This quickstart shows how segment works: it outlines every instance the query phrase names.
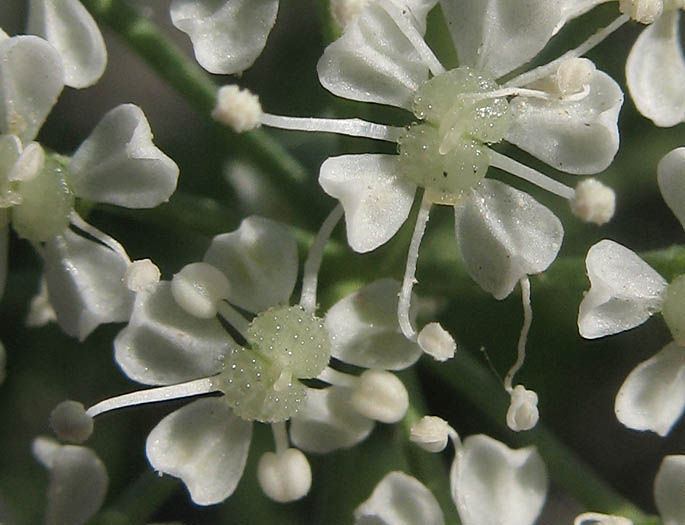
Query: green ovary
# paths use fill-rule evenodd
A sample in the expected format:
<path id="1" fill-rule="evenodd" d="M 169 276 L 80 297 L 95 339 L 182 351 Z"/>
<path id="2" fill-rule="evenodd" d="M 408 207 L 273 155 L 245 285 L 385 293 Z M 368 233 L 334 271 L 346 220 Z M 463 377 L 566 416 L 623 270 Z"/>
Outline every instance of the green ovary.
<path id="1" fill-rule="evenodd" d="M 226 359 L 224 369 L 217 379 L 217 386 L 225 395 L 227 401 L 239 416 L 245 419 L 266 422 L 274 422 L 286 420 L 296 414 L 306 395 L 305 386 L 298 380 L 316 377 L 328 364 L 330 357 L 330 341 L 322 320 L 307 312 L 300 306 L 282 307 L 271 308 L 257 316 L 249 326 L 247 337 L 248 348 L 236 347 Z"/>
<path id="2" fill-rule="evenodd" d="M 478 95 L 498 90 L 499 86 L 492 79 L 474 70 L 465 67 L 448 71 L 429 80 L 419 89 L 414 98 L 414 114 L 424 122 L 411 124 L 399 140 L 399 159 L 401 172 L 419 186 L 457 199 L 485 176 L 489 163 L 487 144 L 501 141 L 510 125 L 509 105 L 505 97 L 484 97 Z"/>

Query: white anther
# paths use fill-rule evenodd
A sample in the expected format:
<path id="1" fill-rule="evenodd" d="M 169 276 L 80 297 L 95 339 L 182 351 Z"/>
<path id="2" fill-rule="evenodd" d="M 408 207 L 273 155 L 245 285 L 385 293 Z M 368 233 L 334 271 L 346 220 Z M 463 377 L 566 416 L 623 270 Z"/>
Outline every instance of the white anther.
<path id="1" fill-rule="evenodd" d="M 619 0 L 619 10 L 623 13 L 627 15 L 632 19 L 640 23 L 646 24 L 650 24 L 663 13 L 664 1 L 662 0 Z"/>
<path id="2" fill-rule="evenodd" d="M 271 452 L 265 452 L 259 460 L 257 473 L 259 483 L 262 490 L 270 499 L 282 503 L 294 501 L 303 497 L 309 492 L 311 485 L 311 470 L 307 458 L 299 449 L 289 448 L 279 454 Z"/>
<path id="3" fill-rule="evenodd" d="M 212 112 L 211 116 L 220 123 L 227 125 L 235 131 L 239 133 L 252 130 L 260 126 L 261 118 L 263 111 L 258 97 L 246 89 L 242 89 L 235 85 L 228 85 L 220 88 L 217 93 L 216 105 Z"/>
<path id="4" fill-rule="evenodd" d="M 51 427 L 55 433 L 61 440 L 76 443 L 81 443 L 90 437 L 93 431 L 93 418 L 87 415 L 83 404 L 75 401 L 68 400 L 60 403 L 54 408 L 50 415 L 49 422 Z"/>
<path id="5" fill-rule="evenodd" d="M 531 390 L 527 390 L 524 386 L 519 384 L 511 391 L 511 402 L 506 417 L 507 424 L 511 430 L 518 431 L 524 431 L 533 428 L 537 423 L 539 419 L 539 412 L 537 407 L 538 397 L 536 393 Z"/>
<path id="6" fill-rule="evenodd" d="M 49 300 L 46 279 L 42 277 L 39 291 L 31 300 L 26 319 L 26 326 L 31 327 L 36 327 L 43 326 L 50 322 L 56 321 L 56 314 Z"/>
<path id="7" fill-rule="evenodd" d="M 579 514 L 574 520 L 573 525 L 583 525 L 588 522 L 594 523 L 597 525 L 633 525 L 633 523 L 630 519 L 618 516 L 592 512 Z"/>
<path id="8" fill-rule="evenodd" d="M 134 292 L 140 292 L 152 284 L 159 282 L 161 274 L 159 268 L 149 259 L 135 260 L 128 266 L 124 275 L 124 282 L 127 288 Z"/>
<path id="9" fill-rule="evenodd" d="M 448 442 L 450 428 L 447 422 L 441 418 L 436 416 L 424 416 L 421 420 L 412 426 L 410 430 L 410 440 L 425 450 L 434 453 L 441 452 L 446 446 Z"/>
<path id="10" fill-rule="evenodd" d="M 43 167 L 45 160 L 45 154 L 43 148 L 37 142 L 32 142 L 24 149 L 15 163 L 7 175 L 8 181 L 28 181 L 35 178 L 39 174 Z"/>
<path id="11" fill-rule="evenodd" d="M 613 216 L 615 211 L 616 197 L 614 190 L 593 178 L 588 178 L 579 183 L 576 187 L 574 196 L 570 200 L 570 206 L 573 213 L 575 215 L 585 222 L 590 222 L 601 225 L 609 221 Z"/>
<path id="12" fill-rule="evenodd" d="M 215 267 L 207 263 L 200 262 L 186 265 L 179 273 L 175 274 L 171 282 L 171 288 L 172 294 L 177 304 L 187 312 L 196 317 L 208 319 L 216 315 L 218 302 L 227 297 L 230 285 L 225 275 Z"/>
<path id="13" fill-rule="evenodd" d="M 408 407 L 408 394 L 402 382 L 392 373 L 382 370 L 366 370 L 361 375 L 351 398 L 351 404 L 355 410 L 366 417 L 385 423 L 393 423 L 401 420 L 404 416 Z"/>
<path id="14" fill-rule="evenodd" d="M 333 19 L 341 30 L 344 30 L 349 23 L 355 20 L 363 8 L 367 6 L 370 2 L 370 0 L 331 0 L 330 4 L 330 8 Z"/>
<path id="15" fill-rule="evenodd" d="M 590 83 L 596 70 L 594 63 L 590 60 L 585 58 L 571 58 L 562 62 L 557 70 L 556 77 L 557 88 L 560 94 L 564 97 L 582 92 Z"/>
<path id="16" fill-rule="evenodd" d="M 454 356 L 456 349 L 456 343 L 452 337 L 439 323 L 433 322 L 423 327 L 418 336 L 417 341 L 422 350 L 438 361 L 446 361 Z"/>

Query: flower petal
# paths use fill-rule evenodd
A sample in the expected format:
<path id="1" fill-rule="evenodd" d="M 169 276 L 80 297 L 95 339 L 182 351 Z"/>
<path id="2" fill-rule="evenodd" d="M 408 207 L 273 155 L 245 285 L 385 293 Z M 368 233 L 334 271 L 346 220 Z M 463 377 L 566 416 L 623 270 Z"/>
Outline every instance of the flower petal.
<path id="1" fill-rule="evenodd" d="M 36 135 L 58 98 L 63 88 L 64 71 L 61 59 L 56 49 L 45 40 L 35 36 L 19 36 L 1 40 L 0 45 L 0 132 L 17 135 L 24 144 L 28 144 Z"/>
<path id="2" fill-rule="evenodd" d="M 63 234 L 48 241 L 45 247 L 45 275 L 51 304 L 56 314 L 58 324 L 68 334 L 83 340 L 101 323 L 127 321 L 130 315 L 135 295 L 127 289 L 123 283 L 123 279 L 128 263 L 123 256 L 96 242 L 80 236 L 68 229 Z"/>
<path id="3" fill-rule="evenodd" d="M 673 150 L 664 156 L 659 163 L 657 168 L 658 178 L 658 184 L 663 198 L 671 210 L 677 217 L 685 230 L 685 147 L 681 147 Z"/>
<path id="4" fill-rule="evenodd" d="M 667 10 L 652 24 L 646 27 L 633 45 L 626 62 L 626 79 L 629 90 L 637 109 L 658 126 L 669 127 L 685 121 L 685 60 L 681 46 L 679 31 L 680 9 Z"/>
<path id="5" fill-rule="evenodd" d="M 28 32 L 43 37 L 57 49 L 64 63 L 65 84 L 76 89 L 93 85 L 103 74 L 107 60 L 107 53 L 101 32 L 90 14 L 78 0 L 31 0 L 29 6 Z"/>
<path id="6" fill-rule="evenodd" d="M 141 109 L 132 104 L 123 104 L 110 111 L 104 116 L 90 135 L 76 151 L 69 166 L 70 184 L 77 196 L 90 200 L 114 204 L 131 208 L 146 208 L 153 207 L 168 200 L 176 187 L 179 170 L 175 163 L 152 143 L 152 134 L 146 118 Z"/>
<path id="7" fill-rule="evenodd" d="M 114 343 L 116 361 L 128 377 L 145 384 L 171 384 L 216 374 L 222 369 L 224 357 L 235 343 L 216 318 L 202 319 L 188 314 L 178 306 L 173 297 L 168 282 L 160 282 L 137 294 L 129 323 L 117 336 Z"/>
<path id="8" fill-rule="evenodd" d="M 423 484 L 413 477 L 398 471 L 394 471 L 387 474 L 376 486 L 370 498 L 361 504 L 354 512 L 355 525 L 440 525 L 444 524 L 443 514 L 435 497 Z"/>
<path id="9" fill-rule="evenodd" d="M 608 167 L 617 152 L 619 144 L 618 115 L 623 102 L 623 94 L 618 84 L 606 73 L 596 70 L 589 85 L 590 93 L 579 101 L 552 100 L 548 101 L 519 96 L 511 100 L 513 123 L 506 135 L 505 139 L 557 169 L 573 174 L 589 174 L 598 173 Z"/>
<path id="10" fill-rule="evenodd" d="M 484 435 L 476 435 L 466 438 L 453 463 L 450 474 L 452 495 L 463 525 L 532 525 L 542 509 L 546 496 L 548 481 L 545 466 L 535 447 L 512 450 L 502 443 Z"/>
<path id="11" fill-rule="evenodd" d="M 667 284 L 662 277 L 632 251 L 611 240 L 602 240 L 589 249 L 586 259 L 586 265 L 591 284 L 591 288 L 580 304 L 578 322 L 580 335 L 585 338 L 592 339 L 621 332 L 637 326 L 645 321 L 654 313 L 661 309 Z"/>
<path id="12" fill-rule="evenodd" d="M 228 301 L 251 312 L 258 313 L 278 304 L 288 304 L 296 282 L 298 270 L 298 258 L 296 242 L 287 229 L 277 222 L 257 216 L 250 216 L 242 221 L 239 228 L 233 232 L 215 236 L 204 257 L 204 261 L 216 267 L 226 275 L 230 284 Z"/>
<path id="13" fill-rule="evenodd" d="M 685 349 L 672 342 L 651 358 L 639 364 L 628 376 L 617 394 L 615 405 L 616 416 L 625 426 L 637 430 L 650 430 L 662 436 L 666 436 L 682 414 L 685 404 Z"/>
<path id="14" fill-rule="evenodd" d="M 473 279 L 486 291 L 490 293 L 497 299 L 502 299 L 509 295 L 518 282 L 523 276 L 542 272 L 553 262 L 560 248 L 563 237 L 563 229 L 560 221 L 549 209 L 540 204 L 527 194 L 495 180 L 485 179 L 478 184 L 464 204 L 455 208 L 455 223 L 457 240 L 466 268 Z"/>
<path id="15" fill-rule="evenodd" d="M 328 158 L 321 167 L 319 182 L 326 193 L 339 200 L 344 208 L 347 232 L 348 243 L 356 252 L 368 252 L 380 246 L 391 239 L 408 217 L 417 187 L 399 173 L 396 155 L 362 154 L 359 155 L 346 155 Z"/>
<path id="16" fill-rule="evenodd" d="M 200 65 L 211 73 L 222 74 L 239 73 L 250 67 L 264 48 L 269 33 L 275 22 L 278 8 L 279 0 L 174 0 L 170 7 L 171 18 L 174 25 L 180 30 L 188 34 L 193 44 L 195 56 Z"/>
<path id="17" fill-rule="evenodd" d="M 664 458 L 655 479 L 654 486 L 654 491 L 656 506 L 663 521 L 664 525 L 677 525 L 685 523 L 685 501 L 682 496 L 685 492 L 685 455 L 669 455 Z"/>
<path id="18" fill-rule="evenodd" d="M 165 417 L 149 434 L 146 444 L 146 453 L 151 466 L 157 471 L 181 478 L 189 491 L 193 502 L 199 505 L 210 505 L 222 502 L 232 494 L 241 478 L 247 458 L 252 432 L 252 422 L 240 419 L 221 398 L 204 398 L 191 403 Z"/>
<path id="19" fill-rule="evenodd" d="M 348 448 L 364 440 L 370 433 L 374 426 L 374 421 L 361 415 L 351 406 L 350 399 L 352 392 L 349 388 L 333 386 L 323 389 L 307 389 L 307 394 L 303 405 L 295 416 L 290 419 L 290 439 L 295 446 L 307 452 L 320 453 L 326 453 L 343 448 Z"/>
<path id="20" fill-rule="evenodd" d="M 401 370 L 410 366 L 418 360 L 422 352 L 419 345 L 406 339 L 401 332 L 397 318 L 398 295 L 401 284 L 391 279 L 380 279 L 346 296 L 330 308 L 325 317 L 325 324 L 332 342 L 331 355 L 346 363 L 366 368 L 393 370 Z"/>
<path id="21" fill-rule="evenodd" d="M 333 94 L 346 98 L 366 102 L 373 102 L 401 107 L 411 110 L 414 94 L 423 82 L 428 79 L 428 66 L 423 63 L 413 46 L 391 18 L 381 7 L 372 3 L 352 22 L 348 24 L 342 36 L 326 48 L 317 66 L 320 83 Z"/>
<path id="22" fill-rule="evenodd" d="M 595 6 L 582 0 L 549 0 L 532 2 L 528 0 L 442 0 L 440 1 L 458 56 L 460 66 L 469 66 L 487 73 L 495 78 L 500 77 L 526 63 L 541 51 L 550 39 L 571 18 L 579 15 Z M 602 0 L 596 0 L 597 5 Z"/>

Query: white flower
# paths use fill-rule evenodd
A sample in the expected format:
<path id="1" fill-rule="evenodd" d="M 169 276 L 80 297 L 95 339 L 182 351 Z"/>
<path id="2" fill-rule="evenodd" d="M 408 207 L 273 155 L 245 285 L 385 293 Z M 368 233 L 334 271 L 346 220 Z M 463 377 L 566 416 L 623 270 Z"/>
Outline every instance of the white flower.
<path id="1" fill-rule="evenodd" d="M 275 22 L 279 4 L 279 0 L 174 0 L 169 8 L 173 24 L 191 38 L 196 58 L 200 65 L 211 73 L 224 74 L 239 73 L 250 67 L 264 48 L 269 33 Z"/>
<path id="2" fill-rule="evenodd" d="M 283 117 L 264 113 L 261 124 L 291 129 L 337 132 L 398 143 L 399 155 L 368 154 L 331 157 L 322 164 L 319 181 L 325 192 L 339 200 L 345 211 L 348 242 L 355 251 L 368 252 L 387 242 L 407 219 L 418 187 L 424 188 L 423 200 L 409 254 L 398 313 L 404 334 L 414 340 L 418 334 L 406 319 L 419 246 L 432 204 L 454 205 L 456 237 L 466 268 L 479 285 L 498 299 L 508 296 L 522 277 L 544 271 L 557 256 L 564 233 L 560 222 L 552 212 L 525 193 L 485 176 L 489 166 L 508 171 L 570 200 L 575 196 L 575 191 L 491 149 L 488 145 L 506 140 L 560 170 L 576 174 L 596 173 L 608 167 L 618 148 L 617 116 L 624 97 L 617 83 L 572 50 L 561 59 L 500 84 L 497 80 L 531 60 L 566 21 L 593 6 L 572 0 L 548 2 L 497 0 L 444 1 L 441 5 L 460 60 L 460 68 L 446 71 L 421 37 L 429 1 L 415 11 L 412 2 L 381 0 L 370 2 L 346 27 L 342 36 L 326 48 L 317 68 L 322 85 L 340 97 L 390 105 L 412 111 L 416 122 L 401 129 L 353 119 L 344 120 Z"/>
<path id="3" fill-rule="evenodd" d="M 288 443 L 310 452 L 322 453 L 356 444 L 370 433 L 376 420 L 387 422 L 401 420 L 407 408 L 407 390 L 389 370 L 400 370 L 414 363 L 422 353 L 419 346 L 403 338 L 393 312 L 397 302 L 398 283 L 388 280 L 377 281 L 346 297 L 331 308 L 324 320 L 315 316 L 316 276 L 325 241 L 342 213 L 338 209 L 324 225 L 306 262 L 301 304 L 288 306 L 298 276 L 297 243 L 283 226 L 255 215 L 244 220 L 238 230 L 214 238 L 202 262 L 185 266 L 171 281 L 153 284 L 138 293 L 130 320 L 115 340 L 115 359 L 129 378 L 148 385 L 165 385 L 101 401 L 83 413 L 89 417 L 125 406 L 217 392 L 224 395 L 196 400 L 165 417 L 149 434 L 145 451 L 153 469 L 182 478 L 194 502 L 201 505 L 217 504 L 231 495 L 241 478 L 249 450 L 253 421 L 271 423 L 277 450 L 261 457 L 257 474 L 264 492 L 275 501 L 290 501 L 306 495 L 312 480 L 306 458 Z M 72 404 L 58 412 L 67 416 L 66 432 L 81 436 L 82 418 L 72 415 Z M 357 376 L 338 371 L 328 366 L 331 357 L 369 370 Z M 300 381 L 310 377 L 333 385 L 327 388 L 309 388 Z M 235 307 L 255 315 L 248 322 Z M 224 327 L 222 320 L 231 326 L 233 337 Z M 285 424 L 290 419 L 290 436 Z"/>
<path id="4" fill-rule="evenodd" d="M 3 231 L 0 235 L 0 276 L 4 277 L 7 263 L 6 242 L 10 222 L 17 235 L 34 243 L 44 258 L 47 294 L 60 325 L 67 333 L 83 339 L 100 323 L 127 320 L 134 296 L 123 284 L 122 280 L 131 261 L 119 243 L 86 223 L 74 211 L 75 198 L 135 208 L 153 207 L 167 200 L 175 189 L 179 171 L 174 162 L 153 144 L 150 127 L 141 109 L 131 104 L 120 105 L 107 113 L 71 158 L 46 154 L 41 146 L 33 140 L 63 89 L 64 69 L 60 55 L 50 43 L 36 36 L 17 36 L 0 41 L 0 79 L 3 89 L 0 99 L 0 226 Z M 101 241 L 95 242 L 70 230 L 70 224 Z"/>
<path id="5" fill-rule="evenodd" d="M 592 339 L 625 331 L 642 324 L 654 313 L 661 312 L 674 340 L 651 358 L 639 364 L 628 376 L 617 394 L 615 406 L 616 415 L 624 425 L 637 430 L 650 430 L 665 437 L 685 410 L 685 275 L 678 276 L 669 284 L 634 252 L 610 240 L 603 240 L 591 247 L 587 254 L 586 264 L 592 287 L 580 304 L 578 320 L 579 333 L 584 337 Z M 678 148 L 665 156 L 658 165 L 658 182 L 665 200 L 682 223 L 685 216 L 685 193 L 682 189 L 685 178 L 685 148 Z"/>
<path id="6" fill-rule="evenodd" d="M 455 457 L 450 472 L 450 485 L 452 497 L 462 523 L 466 525 L 532 525 L 542 509 L 546 496 L 548 481 L 545 467 L 535 447 L 513 450 L 502 443 L 484 435 L 469 436 L 462 444 L 454 430 L 450 429 L 450 437 L 455 447 Z M 412 524 L 440 525 L 444 523 L 443 515 L 435 498 L 418 480 L 400 472 L 391 472 L 384 477 L 374 490 L 373 495 L 355 510 L 355 524 L 360 525 L 370 523 L 387 525 Z"/>

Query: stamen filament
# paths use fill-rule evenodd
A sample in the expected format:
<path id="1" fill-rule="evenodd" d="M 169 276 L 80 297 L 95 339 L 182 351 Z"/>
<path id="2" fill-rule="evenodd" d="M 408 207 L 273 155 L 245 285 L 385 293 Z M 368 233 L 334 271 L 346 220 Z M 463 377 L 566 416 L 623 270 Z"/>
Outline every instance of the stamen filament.
<path id="1" fill-rule="evenodd" d="M 317 376 L 317 380 L 323 381 L 331 385 L 336 386 L 348 387 L 353 388 L 358 382 L 358 377 L 338 371 L 328 366 Z"/>
<path id="2" fill-rule="evenodd" d="M 286 451 L 290 446 L 287 432 L 286 428 L 285 421 L 280 421 L 282 422 L 272 423 L 271 425 L 275 446 L 275 451 L 277 455 L 279 455 Z"/>
<path id="3" fill-rule="evenodd" d="M 545 100 L 550 100 L 554 98 L 544 91 L 515 87 L 506 87 L 496 90 L 487 92 L 467 93 L 462 93 L 457 96 L 458 99 L 465 99 L 474 101 L 511 96 L 524 96 L 532 98 L 537 98 Z"/>
<path id="4" fill-rule="evenodd" d="M 79 229 L 95 238 L 101 243 L 106 246 L 119 255 L 130 264 L 131 261 L 126 251 L 122 245 L 112 237 L 86 222 L 74 211 L 72 211 L 70 217 L 70 222 Z"/>
<path id="5" fill-rule="evenodd" d="M 575 190 L 535 170 L 491 149 L 489 151 L 490 165 L 512 174 L 518 177 L 534 184 L 552 193 L 568 200 L 572 199 L 575 195 Z"/>
<path id="6" fill-rule="evenodd" d="M 630 19 L 625 14 L 618 17 L 606 27 L 600 29 L 577 47 L 565 53 L 556 59 L 546 64 L 524 73 L 513 78 L 504 84 L 506 86 L 523 86 L 550 75 L 556 72 L 562 62 L 572 58 L 577 58 L 585 54 L 600 43 Z"/>
<path id="7" fill-rule="evenodd" d="M 137 391 L 103 400 L 89 408 L 86 412 L 89 417 L 94 417 L 106 412 L 122 408 L 143 404 L 165 401 L 204 394 L 219 391 L 213 378 L 208 377 L 168 386 L 158 387 Z"/>
<path id="8" fill-rule="evenodd" d="M 401 329 L 406 338 L 412 341 L 416 341 L 417 337 L 417 333 L 411 324 L 409 316 L 411 301 L 411 297 L 413 285 L 417 282 L 415 278 L 420 244 L 426 228 L 432 203 L 427 194 L 425 189 L 422 199 L 408 253 L 404 277 L 399 296 L 398 307 L 398 321 Z"/>
<path id="9" fill-rule="evenodd" d="M 217 305 L 217 311 L 231 326 L 237 330 L 244 339 L 247 339 L 247 335 L 250 322 L 232 306 L 225 301 L 219 301 Z"/>
<path id="10" fill-rule="evenodd" d="M 532 312 L 530 296 L 530 282 L 528 276 L 525 276 L 520 279 L 520 284 L 521 290 L 524 319 L 519 338 L 517 352 L 517 359 L 506 375 L 504 381 L 504 388 L 510 395 L 513 389 L 512 385 L 514 376 L 520 369 L 525 361 L 526 351 L 526 346 L 527 338 L 532 321 Z"/>
<path id="11" fill-rule="evenodd" d="M 396 127 L 370 122 L 355 118 L 349 119 L 340 119 L 305 117 L 292 117 L 263 113 L 260 120 L 263 125 L 281 129 L 315 132 L 327 132 L 387 141 L 396 143 L 403 131 L 403 127 Z"/>
<path id="12" fill-rule="evenodd" d="M 300 303 L 304 310 L 311 313 L 315 311 L 316 305 L 318 274 L 321 264 L 325 246 L 330 237 L 333 230 L 343 216 L 343 210 L 342 205 L 338 204 L 324 221 L 310 249 L 304 266 L 304 270 Z"/>
<path id="13" fill-rule="evenodd" d="M 394 21 L 398 27 L 413 46 L 421 59 L 431 72 L 435 76 L 445 72 L 445 69 L 425 41 L 421 34 L 409 19 L 405 10 L 400 10 L 391 2 L 387 0 L 381 0 L 380 3 L 382 7 Z"/>

